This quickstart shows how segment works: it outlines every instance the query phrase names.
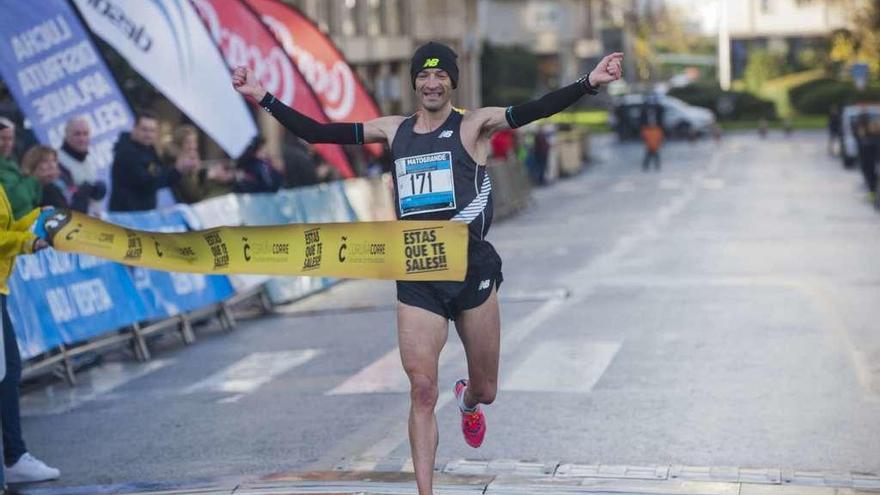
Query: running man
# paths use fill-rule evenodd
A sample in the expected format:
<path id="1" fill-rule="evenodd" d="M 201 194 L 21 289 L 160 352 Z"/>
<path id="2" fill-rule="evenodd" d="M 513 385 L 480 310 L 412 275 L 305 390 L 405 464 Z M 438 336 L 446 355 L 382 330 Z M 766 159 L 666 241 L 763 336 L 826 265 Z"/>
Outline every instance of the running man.
<path id="1" fill-rule="evenodd" d="M 448 334 L 448 320 L 453 320 L 465 348 L 469 378 L 456 381 L 453 392 L 461 412 L 463 436 L 470 447 L 480 447 L 486 432 L 486 419 L 480 406 L 493 403 L 497 392 L 500 336 L 500 322 L 497 290 L 503 279 L 500 257 L 486 239 L 493 213 L 490 178 L 484 166 L 491 148 L 490 137 L 498 130 L 516 128 L 564 110 L 586 94 L 596 94 L 600 86 L 621 78 L 622 53 L 614 53 L 603 58 L 592 72 L 569 85 L 549 93 L 539 99 L 507 108 L 490 107 L 464 112 L 453 107 L 451 101 L 459 74 L 454 51 L 441 43 L 430 42 L 418 48 L 411 60 L 411 77 L 419 107 L 412 116 L 386 116 L 362 123 L 319 123 L 281 103 L 261 86 L 252 71 L 240 66 L 233 71 L 233 86 L 242 94 L 254 99 L 290 131 L 311 143 L 360 144 L 382 142 L 389 144 L 395 164 L 394 177 L 396 211 L 399 220 L 451 220 L 469 223 L 468 270 L 464 282 L 397 282 L 397 317 L 399 346 L 403 365 L 411 386 L 409 437 L 419 495 L 431 495 L 438 436 L 435 409 L 438 398 L 438 360 Z"/>

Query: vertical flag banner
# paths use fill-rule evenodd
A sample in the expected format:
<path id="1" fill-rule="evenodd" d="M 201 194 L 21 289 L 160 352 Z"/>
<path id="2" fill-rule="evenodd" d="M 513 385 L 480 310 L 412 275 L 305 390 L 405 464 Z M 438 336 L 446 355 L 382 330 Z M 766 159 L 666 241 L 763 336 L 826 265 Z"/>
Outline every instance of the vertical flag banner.
<path id="1" fill-rule="evenodd" d="M 231 74 L 204 25 L 188 0 L 72 0 L 91 29 L 125 58 L 132 67 L 187 115 L 196 125 L 202 129 L 230 156 L 238 157 L 257 133 L 256 125 L 243 99 L 232 87 Z M 43 2 L 18 2 L 31 9 Z"/>
<path id="2" fill-rule="evenodd" d="M 318 99 L 270 30 L 247 5 L 238 0 L 192 0 L 230 67 L 245 66 L 253 70 L 264 87 L 283 103 L 319 122 L 330 122 Z M 314 145 L 317 152 L 328 162 L 338 169 L 344 178 L 354 177 L 351 166 L 340 145 L 329 144 Z"/>
<path id="3" fill-rule="evenodd" d="M 276 0 L 245 0 L 258 13 L 265 24 L 270 28 L 285 51 L 295 63 L 298 69 L 314 91 L 329 119 L 336 122 L 364 122 L 381 116 L 378 106 L 331 39 L 326 35 L 307 17 L 293 7 Z M 382 144 L 372 144 L 366 146 L 374 156 L 380 156 L 382 152 Z"/>
<path id="4" fill-rule="evenodd" d="M 30 122 L 39 141 L 58 149 L 63 144 L 65 123 L 73 117 L 82 116 L 90 122 L 92 142 L 91 152 L 98 158 L 99 176 L 106 180 L 113 155 L 112 148 L 120 132 L 130 129 L 133 124 L 132 112 L 111 74 L 75 13 L 65 0 L 44 0 L 37 2 L 26 2 L 18 0 L 0 0 L 0 74 L 23 113 Z"/>

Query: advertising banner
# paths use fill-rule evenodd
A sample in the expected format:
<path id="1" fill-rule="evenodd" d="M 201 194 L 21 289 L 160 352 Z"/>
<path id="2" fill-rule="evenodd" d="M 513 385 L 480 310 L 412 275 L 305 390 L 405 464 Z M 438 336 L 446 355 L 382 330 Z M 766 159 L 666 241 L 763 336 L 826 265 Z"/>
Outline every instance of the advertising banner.
<path id="1" fill-rule="evenodd" d="M 130 267 L 133 281 L 143 301 L 148 318 L 154 319 L 177 315 L 188 311 L 220 302 L 234 294 L 233 289 L 227 277 L 222 275 L 207 275 L 192 273 L 182 273 L 154 270 L 138 267 Z M 124 213 L 110 213 L 107 218 L 112 222 L 123 226 L 157 232 L 185 232 L 189 229 L 183 214 L 177 208 L 144 212 Z"/>
<path id="2" fill-rule="evenodd" d="M 342 277 L 399 280 L 464 280 L 467 265 L 468 231 L 465 223 L 451 221 L 362 222 L 350 223 L 315 223 L 267 226 L 225 227 L 182 233 L 156 233 L 124 228 L 77 212 L 57 209 L 41 226 L 47 231 L 50 243 L 58 250 L 94 255 L 129 265 L 179 272 L 224 274 L 237 273 Z"/>
<path id="3" fill-rule="evenodd" d="M 63 344 L 74 344 L 147 318 L 147 314 L 126 267 L 104 259 L 47 249 L 34 255 L 18 257 L 15 269 L 9 280 L 10 292 L 8 306 L 24 360 Z"/>
<path id="4" fill-rule="evenodd" d="M 246 66 L 252 70 L 265 88 L 283 103 L 319 122 L 325 123 L 329 121 L 315 95 L 284 50 L 268 28 L 246 4 L 237 0 L 192 0 L 213 39 L 219 47 L 229 67 Z M 344 178 L 354 176 L 347 157 L 339 145 L 323 144 L 314 146 L 317 152 L 329 163 L 338 169 Z"/>
<path id="5" fill-rule="evenodd" d="M 265 24 L 270 28 L 285 51 L 293 61 L 318 98 L 327 117 L 334 122 L 364 122 L 381 116 L 378 106 L 331 39 L 325 34 L 307 17 L 293 7 L 276 0 L 245 0 L 258 13 Z M 379 143 L 366 146 L 374 156 L 381 156 L 383 148 Z"/>
<path id="6" fill-rule="evenodd" d="M 127 1 L 123 0 L 72 0 L 91 29 L 126 59 L 132 67 L 187 115 L 196 125 L 202 129 L 230 156 L 238 157 L 257 133 L 256 125 L 243 99 L 232 87 L 230 72 L 204 25 L 188 0 Z M 43 2 L 9 2 L 18 3 L 30 8 Z"/>
<path id="7" fill-rule="evenodd" d="M 111 74 L 73 9 L 65 0 L 45 0 L 37 2 L 25 2 L 17 0 L 0 0 L 0 75 L 40 142 L 57 149 L 63 144 L 65 123 L 71 118 L 81 116 L 89 121 L 91 129 L 91 154 L 95 154 L 99 178 L 107 181 L 113 156 L 112 148 L 120 132 L 128 130 L 133 126 L 132 112 Z"/>

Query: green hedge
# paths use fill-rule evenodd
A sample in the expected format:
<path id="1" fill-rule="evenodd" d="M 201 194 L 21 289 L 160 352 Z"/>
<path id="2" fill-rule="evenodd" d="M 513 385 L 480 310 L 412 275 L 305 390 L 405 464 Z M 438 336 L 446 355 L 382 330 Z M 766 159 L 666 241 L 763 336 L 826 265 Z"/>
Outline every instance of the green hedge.
<path id="1" fill-rule="evenodd" d="M 714 111 L 719 120 L 724 121 L 759 119 L 763 118 L 773 120 L 777 118 L 775 106 L 772 101 L 762 99 L 749 93 L 732 91 L 724 92 L 718 86 L 706 85 L 689 85 L 684 87 L 671 89 L 668 94 L 684 101 L 692 105 L 704 107 Z"/>
<path id="2" fill-rule="evenodd" d="M 851 82 L 824 78 L 812 81 L 793 87 L 789 92 L 789 98 L 793 108 L 798 112 L 804 114 L 827 114 L 833 104 L 845 105 L 861 101 L 880 101 L 880 86 L 870 86 L 863 91 L 859 91 Z"/>

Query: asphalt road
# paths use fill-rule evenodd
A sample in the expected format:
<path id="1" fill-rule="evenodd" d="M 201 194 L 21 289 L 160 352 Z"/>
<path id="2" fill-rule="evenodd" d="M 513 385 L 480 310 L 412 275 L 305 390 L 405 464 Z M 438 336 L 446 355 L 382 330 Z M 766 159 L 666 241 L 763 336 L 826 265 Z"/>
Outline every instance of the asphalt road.
<path id="1" fill-rule="evenodd" d="M 440 459 L 528 459 L 596 464 L 776 467 L 816 470 L 880 472 L 880 215 L 866 203 L 859 177 L 825 155 L 824 134 L 806 132 L 760 140 L 752 134 L 731 134 L 721 142 L 671 143 L 663 150 L 663 171 L 642 173 L 639 146 L 596 139 L 597 164 L 579 176 L 536 190 L 530 209 L 493 227 L 489 237 L 503 257 L 501 393 L 488 411 L 488 436 L 481 450 L 467 448 L 461 437 L 450 387 L 466 370 L 460 342 L 453 330 L 441 363 Z M 256 478 L 272 472 L 332 468 L 357 459 L 406 459 L 407 386 L 397 358 L 393 283 L 358 280 L 260 318 L 244 321 L 232 333 L 200 328 L 198 344 L 187 348 L 173 335 L 163 338 L 151 364 L 138 364 L 120 353 L 107 356 L 103 365 L 81 374 L 81 386 L 30 384 L 24 397 L 24 428 L 31 452 L 63 470 L 63 479 L 46 487 L 230 477 Z"/>

